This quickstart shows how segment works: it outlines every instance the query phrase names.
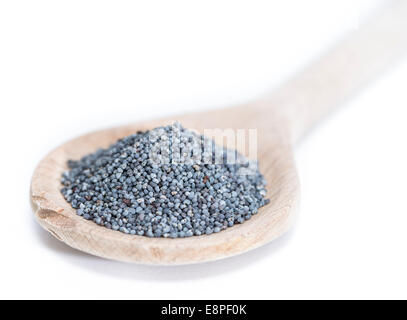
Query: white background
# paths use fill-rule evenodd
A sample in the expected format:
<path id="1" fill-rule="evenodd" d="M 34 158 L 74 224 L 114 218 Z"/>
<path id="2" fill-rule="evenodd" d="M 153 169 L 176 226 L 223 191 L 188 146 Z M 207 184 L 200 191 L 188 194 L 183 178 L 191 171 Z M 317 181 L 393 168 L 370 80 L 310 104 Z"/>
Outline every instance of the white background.
<path id="1" fill-rule="evenodd" d="M 370 9 L 381 1 L 308 0 L 254 1 L 192 1 L 12 1 L 2 0 L 0 4 L 0 128 L 1 132 L 0 183 L 1 210 L 0 229 L 0 298 L 228 298 L 281 298 L 407 298 L 407 209 L 406 192 L 407 170 L 407 95 L 406 91 L 407 61 L 398 65 L 314 129 L 295 150 L 302 186 L 302 204 L 298 221 L 294 229 L 281 239 L 254 251 L 221 261 L 183 267 L 151 267 L 108 261 L 73 250 L 41 229 L 34 220 L 28 200 L 30 178 L 35 166 L 47 152 L 67 140 L 92 130 L 154 117 L 236 104 L 253 98 L 277 85 L 324 52 L 344 34 L 355 30 Z"/>

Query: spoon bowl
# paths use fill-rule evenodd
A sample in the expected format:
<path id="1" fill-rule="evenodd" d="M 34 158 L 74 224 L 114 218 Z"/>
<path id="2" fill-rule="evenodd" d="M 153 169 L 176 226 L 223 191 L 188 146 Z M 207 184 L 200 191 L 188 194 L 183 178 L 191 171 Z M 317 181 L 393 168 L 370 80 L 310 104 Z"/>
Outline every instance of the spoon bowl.
<path id="1" fill-rule="evenodd" d="M 291 225 L 294 213 L 298 207 L 298 180 L 290 147 L 283 142 L 287 140 L 276 137 L 273 139 L 262 136 L 259 142 L 259 159 L 260 169 L 268 182 L 268 197 L 272 200 L 269 204 L 259 209 L 259 213 L 243 223 L 214 234 L 175 239 L 165 238 L 150 238 L 143 236 L 125 234 L 117 231 L 111 230 L 78 216 L 75 211 L 59 192 L 62 187 L 60 181 L 62 173 L 67 170 L 67 160 L 77 159 L 100 148 L 106 147 L 120 139 L 136 132 L 152 129 L 158 126 L 170 124 L 175 120 L 181 122 L 184 127 L 196 129 L 201 132 L 205 128 L 211 127 L 222 128 L 244 128 L 244 123 L 240 123 L 239 116 L 234 124 L 232 114 L 238 108 L 210 112 L 119 127 L 90 133 L 65 143 L 53 151 L 41 161 L 34 173 L 31 188 L 31 201 L 38 223 L 56 237 L 74 248 L 99 256 L 111 259 L 149 264 L 160 264 L 164 265 L 202 262 L 231 256 L 260 246 L 283 234 Z"/>

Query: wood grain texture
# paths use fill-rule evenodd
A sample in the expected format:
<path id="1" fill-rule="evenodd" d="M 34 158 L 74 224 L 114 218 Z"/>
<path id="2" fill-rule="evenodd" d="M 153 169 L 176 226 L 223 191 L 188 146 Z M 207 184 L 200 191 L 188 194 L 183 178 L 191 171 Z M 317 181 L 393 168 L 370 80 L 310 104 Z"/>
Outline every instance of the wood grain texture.
<path id="1" fill-rule="evenodd" d="M 72 140 L 55 149 L 42 160 L 34 172 L 31 185 L 31 203 L 38 222 L 55 237 L 74 248 L 105 258 L 140 263 L 165 265 L 195 263 L 219 259 L 238 254 L 260 246 L 282 235 L 292 224 L 298 210 L 299 196 L 299 184 L 293 156 L 292 145 L 304 131 L 340 102 L 347 98 L 361 86 L 392 63 L 407 50 L 407 1 L 395 1 L 387 10 L 340 44 L 328 54 L 271 95 L 248 105 L 152 121 L 94 132 Z M 102 227 L 77 215 L 60 193 L 61 186 L 60 181 L 61 175 L 67 168 L 66 163 L 68 159 L 77 159 L 101 147 L 105 147 L 123 137 L 141 130 L 146 130 L 171 123 L 175 120 L 181 122 L 183 126 L 202 132 L 207 128 L 258 129 L 258 158 L 261 171 L 267 179 L 270 204 L 260 209 L 258 214 L 242 224 L 231 227 L 219 233 L 178 239 L 150 238 L 134 235 L 129 235 Z"/>

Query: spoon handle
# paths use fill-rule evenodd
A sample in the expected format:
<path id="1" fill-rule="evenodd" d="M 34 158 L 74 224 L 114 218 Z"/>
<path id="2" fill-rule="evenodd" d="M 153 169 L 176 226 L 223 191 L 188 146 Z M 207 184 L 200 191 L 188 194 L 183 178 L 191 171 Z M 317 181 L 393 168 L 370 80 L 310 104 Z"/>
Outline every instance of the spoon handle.
<path id="1" fill-rule="evenodd" d="M 407 53 L 407 0 L 396 0 L 358 29 L 354 31 L 338 45 L 318 61 L 312 64 L 301 73 L 286 83 L 270 96 L 261 101 L 260 114 L 274 113 L 273 108 L 278 108 L 278 112 L 282 114 L 288 122 L 288 127 L 291 132 L 291 137 L 295 142 L 310 127 L 323 116 L 353 94 L 375 76 L 382 72 L 404 54 Z"/>

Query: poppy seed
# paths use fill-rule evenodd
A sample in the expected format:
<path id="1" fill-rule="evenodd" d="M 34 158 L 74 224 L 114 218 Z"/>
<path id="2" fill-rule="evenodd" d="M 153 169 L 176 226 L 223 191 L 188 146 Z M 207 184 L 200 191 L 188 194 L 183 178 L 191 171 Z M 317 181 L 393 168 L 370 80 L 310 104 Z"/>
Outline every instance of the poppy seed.
<path id="1" fill-rule="evenodd" d="M 106 149 L 101 149 L 76 161 L 68 160 L 69 170 L 62 175 L 61 182 L 63 186 L 61 193 L 80 216 L 107 228 L 133 235 L 172 238 L 217 233 L 238 223 L 243 223 L 257 213 L 259 208 L 270 202 L 266 198 L 265 179 L 258 170 L 257 165 L 235 151 L 215 145 L 214 141 L 183 128 L 179 123 L 171 126 L 159 127 L 149 131 L 137 133 L 121 139 Z M 232 152 L 236 157 L 236 161 L 230 164 L 227 159 Z"/>

